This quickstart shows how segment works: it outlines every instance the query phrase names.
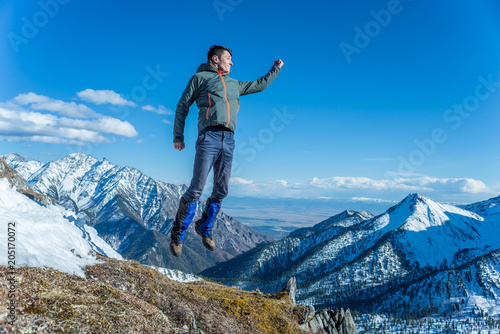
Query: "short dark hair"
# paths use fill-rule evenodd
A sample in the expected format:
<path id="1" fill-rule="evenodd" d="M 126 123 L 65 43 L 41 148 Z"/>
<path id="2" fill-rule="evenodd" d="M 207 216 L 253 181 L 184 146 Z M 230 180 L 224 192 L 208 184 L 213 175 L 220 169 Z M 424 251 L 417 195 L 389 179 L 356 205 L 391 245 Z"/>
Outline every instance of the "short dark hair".
<path id="1" fill-rule="evenodd" d="M 209 61 L 212 60 L 213 55 L 217 55 L 218 58 L 222 58 L 221 57 L 224 52 L 224 51 L 228 51 L 231 56 L 232 56 L 232 51 L 228 48 L 223 46 L 217 45 L 212 45 L 209 50 L 207 57 Z"/>

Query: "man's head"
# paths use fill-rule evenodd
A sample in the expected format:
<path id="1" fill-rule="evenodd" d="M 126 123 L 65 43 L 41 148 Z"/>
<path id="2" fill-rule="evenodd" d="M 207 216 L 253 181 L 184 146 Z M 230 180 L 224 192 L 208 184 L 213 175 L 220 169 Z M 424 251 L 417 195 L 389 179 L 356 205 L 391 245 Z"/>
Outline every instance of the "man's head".
<path id="1" fill-rule="evenodd" d="M 220 71 L 221 70 L 225 72 L 229 72 L 231 67 L 233 64 L 231 60 L 232 54 L 231 50 L 223 46 L 216 45 L 212 45 L 207 55 L 208 59 L 212 61 Z"/>

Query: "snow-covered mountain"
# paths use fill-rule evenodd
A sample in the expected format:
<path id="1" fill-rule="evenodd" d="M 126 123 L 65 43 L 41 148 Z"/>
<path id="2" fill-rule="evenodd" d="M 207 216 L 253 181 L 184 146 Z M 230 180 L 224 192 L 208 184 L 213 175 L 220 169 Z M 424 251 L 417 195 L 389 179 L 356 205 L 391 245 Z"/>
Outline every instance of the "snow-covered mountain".
<path id="1" fill-rule="evenodd" d="M 77 218 L 70 212 L 56 205 L 43 206 L 13 189 L 6 178 L 0 178 L 0 220 L 2 228 L 0 242 L 0 248 L 6 253 L 8 249 L 12 252 L 10 258 L 5 254 L 0 257 L 0 265 L 8 266 L 12 263 L 15 267 L 28 266 L 50 267 L 70 274 L 74 274 L 84 277 L 83 267 L 96 263 L 95 252 L 117 259 L 123 258 L 98 236 L 96 230 L 90 226 L 84 225 L 82 220 Z"/>
<path id="2" fill-rule="evenodd" d="M 13 168 L 7 164 L 7 163 L 4 159 L 0 157 L 0 178 L 6 178 L 11 185 L 17 191 L 27 196 L 32 199 L 37 201 L 45 205 L 51 205 L 55 203 L 49 196 L 38 193 L 34 191 L 29 185 L 25 178 L 18 172 Z"/>
<path id="3" fill-rule="evenodd" d="M 214 235 L 218 248 L 215 252 L 210 252 L 204 248 L 199 238 L 191 227 L 184 243 L 182 258 L 173 258 L 168 251 L 169 235 L 179 201 L 186 188 L 154 180 L 135 168 L 117 166 L 105 159 L 99 160 L 82 153 L 73 153 L 61 159 L 44 164 L 39 162 L 28 160 L 16 154 L 5 156 L 7 163 L 27 178 L 30 186 L 38 192 L 48 195 L 65 208 L 87 219 L 86 224 L 94 227 L 102 238 L 126 258 L 133 259 L 145 264 L 178 269 L 188 272 L 195 273 L 247 251 L 259 244 L 267 242 L 272 239 L 249 228 L 221 212 L 214 224 Z M 201 215 L 205 202 L 200 200 L 195 220 Z"/>
<path id="4" fill-rule="evenodd" d="M 480 215 L 496 215 L 500 214 L 500 196 L 496 197 L 488 200 L 467 205 L 461 206 L 460 207 L 466 210 L 474 212 Z"/>
<path id="5" fill-rule="evenodd" d="M 235 218 L 256 230 L 272 237 L 276 240 L 282 239 L 298 228 L 309 227 L 332 216 L 342 212 L 347 208 L 354 211 L 361 211 L 366 210 L 376 215 L 383 213 L 390 207 L 399 202 L 365 198 L 337 199 L 339 198 L 312 198 L 308 199 L 300 198 L 260 198 L 244 196 L 236 196 L 230 195 L 224 201 L 225 212 Z"/>
<path id="6" fill-rule="evenodd" d="M 309 228 L 302 228 L 295 230 L 288 235 L 292 237 L 297 236 L 304 235 L 308 236 L 312 234 L 324 231 L 332 227 L 336 227 L 338 231 L 338 229 L 354 226 L 360 222 L 374 217 L 369 211 L 355 212 L 357 211 L 347 210 L 339 214 L 329 218 Z"/>
<path id="7" fill-rule="evenodd" d="M 377 311 L 423 315 L 433 313 L 443 313 L 474 306 L 492 314 L 500 314 L 500 217 L 497 212 L 499 197 L 465 207 L 478 211 L 473 212 L 466 209 L 439 203 L 418 194 L 411 194 L 398 204 L 382 214 L 372 218 L 367 212 L 360 213 L 348 211 L 322 222 L 311 229 L 297 232 L 282 240 L 268 244 L 203 272 L 207 276 L 220 279 L 244 289 L 258 289 L 268 292 L 280 290 L 290 276 L 296 276 L 299 288 L 298 301 L 320 307 L 343 305 L 362 311 Z"/>
<path id="8" fill-rule="evenodd" d="M 31 175 L 42 167 L 44 163 L 37 161 L 33 160 L 29 160 L 18 154 L 14 153 L 7 156 L 0 156 L 5 159 L 10 166 L 18 171 L 24 179 L 28 179 L 30 175 Z"/>

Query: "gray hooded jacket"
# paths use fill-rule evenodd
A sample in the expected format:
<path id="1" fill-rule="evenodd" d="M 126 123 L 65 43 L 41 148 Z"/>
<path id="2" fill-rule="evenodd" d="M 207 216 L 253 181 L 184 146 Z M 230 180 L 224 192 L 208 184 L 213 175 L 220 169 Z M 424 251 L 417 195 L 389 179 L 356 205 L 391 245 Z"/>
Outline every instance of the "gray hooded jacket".
<path id="1" fill-rule="evenodd" d="M 229 72 L 219 72 L 211 61 L 200 65 L 196 73 L 189 81 L 176 108 L 174 126 L 174 142 L 184 142 L 184 134 L 185 121 L 190 107 L 195 101 L 199 110 L 198 119 L 198 133 L 210 126 L 223 126 L 234 132 L 237 121 L 237 116 L 239 109 L 239 96 L 260 92 L 268 86 L 280 72 L 282 69 L 275 65 L 271 69 L 266 75 L 254 81 L 239 81 L 229 77 Z"/>

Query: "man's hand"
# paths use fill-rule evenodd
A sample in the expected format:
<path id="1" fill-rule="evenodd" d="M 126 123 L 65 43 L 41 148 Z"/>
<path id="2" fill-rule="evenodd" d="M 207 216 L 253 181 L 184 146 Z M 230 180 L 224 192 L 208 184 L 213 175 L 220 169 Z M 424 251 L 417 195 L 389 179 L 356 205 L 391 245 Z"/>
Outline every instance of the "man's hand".
<path id="1" fill-rule="evenodd" d="M 183 150 L 185 147 L 185 143 L 183 142 L 175 142 L 174 144 L 174 148 L 179 151 Z"/>
<path id="2" fill-rule="evenodd" d="M 275 60 L 274 63 L 274 65 L 278 66 L 280 69 L 283 65 L 284 63 L 280 58 L 279 60 Z"/>

